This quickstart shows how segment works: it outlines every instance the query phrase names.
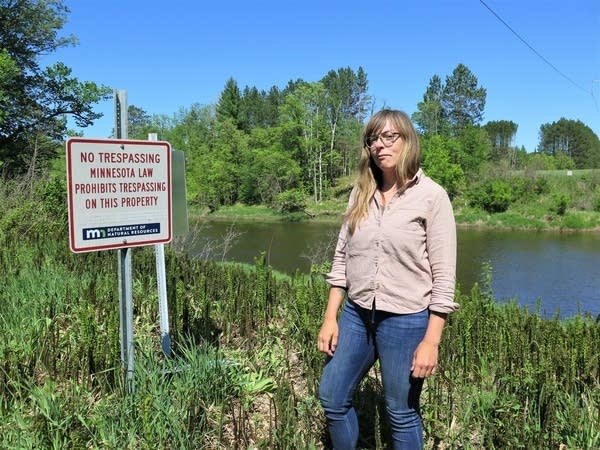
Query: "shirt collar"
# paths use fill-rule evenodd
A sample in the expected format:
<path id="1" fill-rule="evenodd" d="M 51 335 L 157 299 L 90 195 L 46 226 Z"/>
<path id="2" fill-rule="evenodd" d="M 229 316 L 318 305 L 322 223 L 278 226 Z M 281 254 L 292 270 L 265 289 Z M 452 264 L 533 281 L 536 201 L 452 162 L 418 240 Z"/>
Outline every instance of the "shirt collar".
<path id="1" fill-rule="evenodd" d="M 419 168 L 414 176 L 410 179 L 408 183 L 408 187 L 409 187 L 420 182 L 423 176 L 423 172 L 422 168 Z"/>

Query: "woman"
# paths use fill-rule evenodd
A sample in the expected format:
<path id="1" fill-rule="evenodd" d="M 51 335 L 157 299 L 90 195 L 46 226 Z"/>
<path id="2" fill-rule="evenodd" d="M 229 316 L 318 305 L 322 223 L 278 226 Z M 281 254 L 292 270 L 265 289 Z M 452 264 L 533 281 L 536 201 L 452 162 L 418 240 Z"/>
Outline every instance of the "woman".
<path id="1" fill-rule="evenodd" d="M 330 289 L 323 323 L 318 336 L 318 349 L 328 355 L 320 383 L 319 395 L 325 414 L 334 449 L 345 450 L 356 448 L 358 437 L 358 421 L 352 402 L 353 393 L 361 380 L 375 362 L 379 359 L 387 413 L 395 449 L 419 449 L 423 447 L 423 431 L 419 408 L 419 397 L 424 379 L 433 374 L 437 366 L 438 351 L 447 314 L 459 308 L 454 301 L 456 254 L 456 229 L 451 203 L 445 190 L 425 175 L 419 166 L 420 148 L 418 137 L 409 117 L 402 111 L 383 109 L 370 119 L 363 131 L 363 144 L 358 169 L 358 176 L 340 232 L 331 270 L 326 276 Z M 338 326 L 337 314 L 342 305 Z"/>

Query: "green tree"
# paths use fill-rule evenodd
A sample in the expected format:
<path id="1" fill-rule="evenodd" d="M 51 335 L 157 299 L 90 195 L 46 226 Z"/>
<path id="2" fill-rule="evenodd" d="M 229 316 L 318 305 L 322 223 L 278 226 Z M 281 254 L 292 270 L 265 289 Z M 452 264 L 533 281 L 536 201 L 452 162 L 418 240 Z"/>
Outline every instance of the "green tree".
<path id="1" fill-rule="evenodd" d="M 427 175 L 444 187 L 451 199 L 457 196 L 464 190 L 466 185 L 465 176 L 461 166 L 452 161 L 452 155 L 458 153 L 459 145 L 455 138 L 438 135 L 426 135 L 421 139 L 421 143 L 423 156 L 422 166 Z"/>
<path id="2" fill-rule="evenodd" d="M 133 105 L 128 105 L 128 139 L 138 139 L 143 140 L 147 139 L 148 135 L 151 131 L 151 117 L 145 110 Z"/>
<path id="3" fill-rule="evenodd" d="M 275 126 L 279 124 L 279 109 L 284 102 L 285 95 L 275 86 L 272 86 L 266 95 L 265 99 L 264 112 L 264 126 L 267 127 L 271 126 Z"/>
<path id="4" fill-rule="evenodd" d="M 590 168 L 596 168 L 600 167 L 600 141 L 597 135 L 587 126 L 580 121 L 570 120 L 562 118 L 556 122 L 541 125 L 540 130 L 540 143 L 538 149 L 539 152 L 554 156 L 560 152 L 573 159 L 577 169 Z"/>
<path id="5" fill-rule="evenodd" d="M 309 83 L 305 82 L 295 82 L 293 91 L 287 94 L 282 110 L 282 119 L 284 128 L 299 135 L 297 142 L 300 150 L 297 154 L 300 158 L 299 162 L 306 171 L 306 178 L 309 180 L 314 201 L 321 202 L 323 194 L 324 172 L 324 159 L 325 149 L 328 144 L 328 126 L 325 115 L 323 102 L 324 94 L 324 85 L 320 82 Z"/>
<path id="6" fill-rule="evenodd" d="M 455 160 L 461 167 L 465 173 L 471 176 L 475 175 L 482 166 L 488 159 L 490 151 L 490 141 L 487 133 L 483 128 L 475 126 L 468 126 L 463 128 L 461 133 L 457 138 L 460 145 L 457 150 L 453 155 Z"/>
<path id="7" fill-rule="evenodd" d="M 555 158 L 551 155 L 544 153 L 537 152 L 528 156 L 526 163 L 526 169 L 530 171 L 543 170 L 556 170 L 555 162 Z"/>
<path id="8" fill-rule="evenodd" d="M 283 101 L 283 95 L 275 85 L 267 93 L 263 90 L 259 91 L 256 87 L 252 87 L 246 86 L 243 91 L 240 103 L 240 117 L 241 129 L 248 132 L 255 128 L 276 127 L 279 123 L 279 108 Z"/>
<path id="9" fill-rule="evenodd" d="M 102 115 L 93 111 L 92 106 L 110 94 L 111 90 L 91 82 L 82 82 L 71 75 L 71 69 L 59 62 L 44 68 L 40 67 L 39 58 L 65 46 L 74 45 L 77 41 L 74 36 L 59 37 L 58 32 L 64 25 L 69 11 L 61 0 L 34 1 L 30 0 L 0 0 L 0 48 L 2 52 L 0 59 L 0 100 L 3 112 L 0 122 L 0 161 L 4 162 L 3 170 L 9 174 L 23 173 L 33 165 L 42 165 L 43 160 L 35 161 L 40 155 L 31 144 L 38 141 L 40 137 L 59 140 L 65 137 L 67 129 L 67 117 L 71 116 L 79 127 L 86 127 Z"/>
<path id="10" fill-rule="evenodd" d="M 443 116 L 448 123 L 450 128 L 450 133 L 455 136 L 459 135 L 463 130 L 471 126 L 479 125 L 483 117 L 483 113 L 485 108 L 486 94 L 486 89 L 478 86 L 478 81 L 474 74 L 464 64 L 458 64 L 450 76 L 447 76 L 442 90 L 441 103 L 443 112 Z"/>
<path id="11" fill-rule="evenodd" d="M 206 105 L 194 104 L 188 108 L 181 108 L 175 118 L 170 140 L 173 147 L 186 152 L 193 158 L 195 155 L 195 150 L 208 145 L 212 138 L 214 128 L 216 119 L 214 106 Z"/>
<path id="12" fill-rule="evenodd" d="M 167 141 L 173 143 L 174 135 L 173 130 L 177 123 L 174 114 L 173 116 L 169 116 L 165 114 L 154 114 L 150 116 L 149 122 L 147 126 L 147 131 L 144 136 L 147 138 L 147 134 L 151 132 L 153 133 L 157 133 L 159 140 Z M 179 149 L 179 147 L 175 146 L 173 147 Z"/>
<path id="13" fill-rule="evenodd" d="M 296 187 L 301 179 L 301 169 L 297 162 L 292 159 L 289 154 L 278 146 L 249 150 L 246 160 L 241 169 L 240 182 L 241 200 L 248 204 L 259 203 L 274 206 L 280 193 Z"/>
<path id="14" fill-rule="evenodd" d="M 515 148 L 515 159 L 516 163 L 514 168 L 517 169 L 523 169 L 525 166 L 527 162 L 530 155 L 527 151 L 524 146 L 521 146 L 521 148 Z"/>
<path id="15" fill-rule="evenodd" d="M 367 93 L 368 82 L 365 71 L 360 66 L 356 73 L 349 67 L 340 68 L 336 71 L 330 70 L 325 77 L 321 80 L 325 93 L 324 111 L 329 128 L 328 166 L 329 182 L 341 175 L 348 175 L 342 171 L 347 166 L 335 162 L 346 160 L 347 156 L 336 152 L 336 142 L 338 138 L 339 129 L 343 126 L 343 122 L 352 121 L 363 121 L 370 99 Z"/>
<path id="16" fill-rule="evenodd" d="M 10 90 L 19 74 L 19 69 L 17 65 L 4 48 L 0 52 L 0 127 L 6 116 L 6 112 L 9 106 L 8 102 L 10 101 Z"/>
<path id="17" fill-rule="evenodd" d="M 200 169 L 199 174 L 201 178 L 199 182 L 201 203 L 214 209 L 222 205 L 231 205 L 237 202 L 239 198 L 240 172 L 244 155 L 248 148 L 247 137 L 231 120 L 221 121 L 216 120 L 213 137 L 209 143 L 206 154 L 200 155 Z"/>
<path id="18" fill-rule="evenodd" d="M 420 132 L 425 135 L 442 133 L 446 128 L 442 105 L 442 94 L 443 88 L 441 79 L 438 75 L 434 75 L 431 79 L 421 102 L 417 103 L 417 111 L 412 115 L 412 119 Z"/>
<path id="19" fill-rule="evenodd" d="M 171 121 L 159 116 L 153 116 L 151 121 L 153 130 L 159 133 L 159 138 L 169 141 L 174 149 L 184 151 L 186 158 L 186 188 L 188 199 L 194 203 L 202 203 L 204 207 L 208 204 L 208 200 L 203 203 L 209 196 L 204 194 L 207 187 L 205 180 L 206 170 L 211 169 L 209 158 L 211 146 L 213 145 L 216 118 L 214 105 L 208 106 L 194 104 L 188 108 L 181 108 Z M 218 199 L 211 203 L 214 209 L 218 206 Z M 216 199 L 218 195 L 214 194 L 210 199 Z"/>
<path id="20" fill-rule="evenodd" d="M 249 132 L 254 128 L 264 126 L 265 100 L 266 93 L 260 91 L 255 87 L 246 86 L 243 91 L 240 101 L 240 119 L 241 127 L 244 131 Z"/>
<path id="21" fill-rule="evenodd" d="M 576 168 L 575 163 L 572 158 L 568 156 L 563 152 L 559 151 L 554 155 L 556 167 L 557 170 L 570 170 Z"/>
<path id="22" fill-rule="evenodd" d="M 497 161 L 504 159 L 509 161 L 512 168 L 515 168 L 516 164 L 516 150 L 513 145 L 514 140 L 518 127 L 516 123 L 506 120 L 501 120 L 499 121 L 490 121 L 485 124 L 484 128 L 487 132 L 489 136 L 491 145 L 490 154 L 490 160 Z"/>
<path id="23" fill-rule="evenodd" d="M 224 89 L 219 98 L 216 109 L 216 113 L 218 121 L 223 121 L 230 120 L 237 128 L 242 129 L 244 128 L 243 119 L 241 113 L 241 93 L 236 81 L 232 78 L 229 78 L 226 83 Z"/>
<path id="24" fill-rule="evenodd" d="M 364 123 L 354 120 L 349 120 L 343 122 L 339 130 L 336 142 L 336 146 L 339 152 L 341 159 L 339 163 L 339 169 L 341 176 L 347 176 L 355 171 L 358 160 L 357 156 L 360 149 L 360 137 Z"/>

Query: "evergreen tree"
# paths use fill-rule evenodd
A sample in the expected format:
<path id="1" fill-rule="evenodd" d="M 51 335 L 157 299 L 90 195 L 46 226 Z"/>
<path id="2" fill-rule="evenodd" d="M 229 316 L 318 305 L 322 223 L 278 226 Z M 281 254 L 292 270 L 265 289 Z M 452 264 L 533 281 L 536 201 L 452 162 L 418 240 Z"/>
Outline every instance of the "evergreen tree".
<path id="1" fill-rule="evenodd" d="M 138 139 L 142 140 L 147 139 L 147 135 L 151 132 L 150 119 L 150 115 L 143 109 L 133 105 L 128 105 L 128 139 Z"/>
<path id="2" fill-rule="evenodd" d="M 265 122 L 264 118 L 265 108 L 265 93 L 260 91 L 255 87 L 246 86 L 243 91 L 240 102 L 240 117 L 241 129 L 248 132 L 257 127 L 263 127 Z"/>
<path id="3" fill-rule="evenodd" d="M 496 161 L 504 159 L 508 160 L 513 168 L 516 166 L 516 152 L 513 143 L 518 127 L 516 123 L 506 120 L 501 120 L 499 121 L 490 121 L 483 127 L 487 132 L 490 139 L 491 146 L 490 153 L 490 159 Z"/>
<path id="4" fill-rule="evenodd" d="M 479 125 L 482 120 L 485 107 L 486 95 L 486 89 L 477 86 L 478 81 L 474 74 L 464 64 L 460 64 L 453 70 L 452 75 L 446 77 L 445 83 L 442 91 L 441 104 L 443 111 L 443 116 L 448 122 L 451 135 L 458 136 L 465 129 L 471 126 Z"/>
<path id="5" fill-rule="evenodd" d="M 284 96 L 282 92 L 276 86 L 272 86 L 269 91 L 266 95 L 265 99 L 264 122 L 264 127 L 271 127 L 275 126 L 279 124 L 279 109 L 284 102 Z"/>
<path id="6" fill-rule="evenodd" d="M 556 122 L 541 125 L 540 130 L 540 143 L 538 149 L 540 152 L 554 156 L 561 151 L 568 157 L 572 158 L 575 163 L 576 168 L 580 169 L 587 168 L 600 168 L 600 141 L 597 135 L 587 126 L 578 120 L 570 120 L 562 118 Z"/>
<path id="7" fill-rule="evenodd" d="M 241 113 L 241 93 L 236 81 L 232 78 L 229 78 L 226 83 L 224 89 L 219 98 L 216 109 L 217 119 L 222 122 L 229 120 L 239 129 L 243 129 L 244 125 Z"/>

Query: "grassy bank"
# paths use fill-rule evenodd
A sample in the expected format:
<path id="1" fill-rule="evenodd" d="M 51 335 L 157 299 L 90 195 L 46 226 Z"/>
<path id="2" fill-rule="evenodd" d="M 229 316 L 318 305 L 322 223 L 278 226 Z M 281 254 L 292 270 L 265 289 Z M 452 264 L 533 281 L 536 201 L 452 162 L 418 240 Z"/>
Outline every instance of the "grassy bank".
<path id="1" fill-rule="evenodd" d="M 0 197 L 5 212 L 0 225 L 0 312 L 1 323 L 0 356 L 0 447 L 9 449 L 70 448 L 147 449 L 231 449 L 235 448 L 320 449 L 328 446 L 324 423 L 315 393 L 323 359 L 314 346 L 327 289 L 321 275 L 278 277 L 259 255 L 253 267 L 205 263 L 175 252 L 168 246 L 167 256 L 169 311 L 174 357 L 169 359 L 161 354 L 153 248 L 138 248 L 133 253 L 135 337 L 135 394 L 125 393 L 120 357 L 116 254 L 112 251 L 74 255 L 68 251 L 65 217 L 57 206 L 56 186 L 47 183 L 29 195 Z M 488 271 L 482 267 L 483 281 L 470 292 L 456 293 L 462 308 L 450 318 L 441 352 L 441 372 L 427 381 L 422 403 L 428 449 L 560 449 L 590 449 L 600 447 L 600 328 L 590 316 L 566 320 L 543 320 L 538 313 L 525 311 L 512 304 L 499 306 L 490 295 Z M 373 369 L 357 393 L 361 424 L 361 448 L 388 449 L 379 371 Z"/>
<path id="2" fill-rule="evenodd" d="M 574 231 L 600 232 L 600 172 L 596 170 L 578 170 L 567 176 L 567 171 L 539 171 L 534 173 L 512 172 L 474 182 L 475 187 L 453 199 L 453 204 L 457 225 L 463 227 L 480 227 L 539 231 L 543 230 L 567 232 Z M 202 216 L 208 220 L 293 221 L 307 220 L 339 223 L 347 205 L 348 194 L 351 188 L 352 179 L 348 177 L 326 191 L 326 198 L 320 202 L 315 202 L 310 198 L 306 198 L 300 211 L 292 213 L 282 213 L 275 207 L 260 205 L 251 206 L 239 204 L 221 207 L 213 212 L 197 208 L 190 211 L 193 216 Z M 487 202 L 478 199 L 486 196 Z"/>
<path id="3" fill-rule="evenodd" d="M 486 228 L 539 231 L 582 232 L 600 232 L 600 213 L 593 211 L 570 211 L 563 215 L 549 215 L 542 211 L 535 213 L 522 208 L 500 213 L 491 214 L 483 210 L 463 205 L 455 205 L 455 218 L 458 226 L 464 228 L 476 227 Z M 201 217 L 206 220 L 225 221 L 256 221 L 260 222 L 315 221 L 331 223 L 340 223 L 347 203 L 340 201 L 330 201 L 326 206 L 320 205 L 314 209 L 308 208 L 309 213 L 283 214 L 274 209 L 262 205 L 258 206 L 237 204 L 232 206 L 223 207 L 212 213 L 200 209 L 191 210 L 190 214 L 194 217 Z"/>

